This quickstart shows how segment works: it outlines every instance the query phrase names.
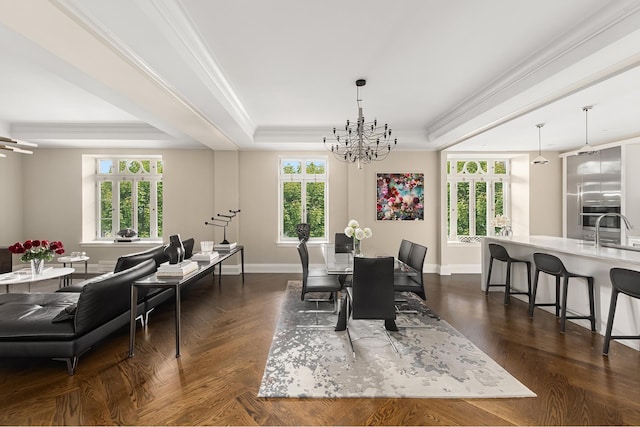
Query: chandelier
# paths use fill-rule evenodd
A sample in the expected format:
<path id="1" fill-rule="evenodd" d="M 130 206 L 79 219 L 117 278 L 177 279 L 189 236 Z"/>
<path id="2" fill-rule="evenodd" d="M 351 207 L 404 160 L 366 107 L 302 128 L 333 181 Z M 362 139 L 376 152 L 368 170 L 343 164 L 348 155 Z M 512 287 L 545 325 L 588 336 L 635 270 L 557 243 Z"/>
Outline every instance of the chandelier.
<path id="1" fill-rule="evenodd" d="M 32 147 L 37 147 L 37 144 L 27 142 L 23 141 L 17 141 L 7 137 L 0 136 L 0 150 L 12 151 L 13 152 L 27 154 L 34 154 L 31 150 L 21 148 L 21 146 Z M 0 157 L 6 157 L 6 155 L 0 153 Z"/>
<path id="2" fill-rule="evenodd" d="M 377 120 L 370 122 L 365 122 L 360 102 L 362 101 L 359 96 L 359 88 L 366 84 L 366 80 L 362 79 L 356 80 L 357 93 L 358 115 L 357 122 L 354 123 L 347 120 L 344 130 L 333 129 L 333 133 L 335 141 L 328 144 L 325 136 L 323 140 L 325 147 L 331 151 L 337 159 L 346 162 L 357 164 L 358 169 L 362 169 L 363 164 L 367 164 L 376 161 L 384 160 L 397 143 L 397 138 L 392 140 L 391 137 L 392 130 L 387 124 L 378 127 Z"/>

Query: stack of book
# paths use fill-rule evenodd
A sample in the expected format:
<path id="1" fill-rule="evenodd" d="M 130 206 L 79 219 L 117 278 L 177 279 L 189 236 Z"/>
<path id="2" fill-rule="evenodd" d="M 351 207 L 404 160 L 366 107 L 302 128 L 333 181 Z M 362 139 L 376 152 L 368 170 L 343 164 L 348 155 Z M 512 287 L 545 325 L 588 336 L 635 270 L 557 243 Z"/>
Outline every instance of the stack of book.
<path id="1" fill-rule="evenodd" d="M 215 259 L 220 255 L 217 251 L 212 251 L 210 252 L 201 252 L 194 254 L 191 258 L 191 260 L 196 261 L 207 261 L 207 262 L 211 261 Z"/>
<path id="2" fill-rule="evenodd" d="M 236 241 L 232 243 L 223 243 L 215 244 L 214 247 L 215 250 L 228 251 L 235 248 L 237 245 Z"/>
<path id="3" fill-rule="evenodd" d="M 165 263 L 160 265 L 156 273 L 156 277 L 182 277 L 199 269 L 197 262 L 191 261 L 184 261 L 177 264 L 173 264 Z"/>

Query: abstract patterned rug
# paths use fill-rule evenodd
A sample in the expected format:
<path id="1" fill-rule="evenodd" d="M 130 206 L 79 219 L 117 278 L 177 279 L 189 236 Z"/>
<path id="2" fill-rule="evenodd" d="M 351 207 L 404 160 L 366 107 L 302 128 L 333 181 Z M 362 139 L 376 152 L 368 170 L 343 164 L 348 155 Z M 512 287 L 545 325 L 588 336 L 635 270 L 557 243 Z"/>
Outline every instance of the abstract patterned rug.
<path id="1" fill-rule="evenodd" d="M 447 323 L 433 314 L 421 300 L 409 293 L 402 308 L 418 309 L 419 314 L 402 314 L 395 320 L 400 330 L 389 334 L 398 351 L 394 351 L 384 331 L 383 321 L 349 320 L 349 330 L 354 343 L 355 357 L 351 349 L 346 332 L 333 331 L 337 318 L 337 314 L 303 313 L 298 311 L 316 308 L 314 303 L 300 301 L 300 281 L 289 281 L 283 302 L 280 317 L 274 336 L 258 395 L 260 397 L 388 397 L 433 398 L 484 398 L 533 397 L 537 396 Z M 308 328 L 309 325 L 328 325 L 327 329 Z M 322 303 L 321 308 L 332 308 L 330 304 Z"/>

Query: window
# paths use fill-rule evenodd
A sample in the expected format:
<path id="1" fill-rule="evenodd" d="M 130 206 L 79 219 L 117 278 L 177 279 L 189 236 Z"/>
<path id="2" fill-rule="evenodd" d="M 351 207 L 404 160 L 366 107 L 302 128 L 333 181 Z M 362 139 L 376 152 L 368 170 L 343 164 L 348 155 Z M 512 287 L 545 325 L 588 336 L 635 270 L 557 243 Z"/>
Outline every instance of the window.
<path id="1" fill-rule="evenodd" d="M 447 205 L 448 209 L 447 224 L 448 240 L 453 241 L 462 236 L 488 236 L 495 235 L 498 229 L 491 226 L 492 220 L 497 216 L 504 215 L 509 217 L 508 206 L 508 193 L 510 177 L 509 169 L 510 165 L 509 160 L 505 159 L 449 159 L 447 163 Z"/>
<path id="2" fill-rule="evenodd" d="M 96 239 L 114 239 L 119 229 L 132 228 L 140 239 L 162 239 L 163 209 L 163 187 L 162 183 L 163 163 L 161 158 L 97 158 L 96 163 L 96 174 L 97 214 Z"/>
<path id="3" fill-rule="evenodd" d="M 279 166 L 279 195 L 280 199 L 279 230 L 279 241 L 297 241 L 296 225 L 300 223 L 310 223 L 310 240 L 326 240 L 327 232 L 327 222 L 326 218 L 328 210 L 327 183 L 327 158 L 299 159 L 281 158 Z"/>

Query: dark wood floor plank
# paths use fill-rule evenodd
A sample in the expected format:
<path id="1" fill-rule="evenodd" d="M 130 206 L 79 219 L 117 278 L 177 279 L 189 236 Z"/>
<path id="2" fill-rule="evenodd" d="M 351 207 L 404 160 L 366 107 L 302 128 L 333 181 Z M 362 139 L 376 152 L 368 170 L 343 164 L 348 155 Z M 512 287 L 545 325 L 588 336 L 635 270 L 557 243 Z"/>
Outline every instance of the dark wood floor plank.
<path id="1" fill-rule="evenodd" d="M 0 424 L 9 425 L 354 425 L 639 425 L 640 353 L 614 341 L 608 358 L 601 356 L 602 337 L 572 323 L 568 323 L 566 333 L 560 333 L 558 319 L 550 313 L 537 309 L 533 319 L 528 317 L 528 304 L 514 298 L 505 307 L 502 292 L 492 292 L 486 297 L 480 290 L 479 275 L 425 276 L 429 306 L 536 394 L 536 398 L 494 399 L 264 399 L 257 395 L 287 281 L 300 276 L 287 274 L 248 274 L 245 285 L 238 276 L 224 276 L 222 286 L 206 278 L 183 293 L 183 322 L 182 357 L 176 359 L 172 300 L 156 309 L 147 328 L 138 327 L 135 358 L 127 358 L 128 331 L 125 327 L 81 357 L 76 375 L 68 377 L 63 361 L 7 359 L 0 362 Z"/>

